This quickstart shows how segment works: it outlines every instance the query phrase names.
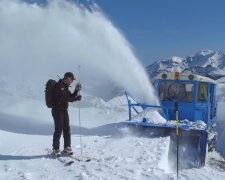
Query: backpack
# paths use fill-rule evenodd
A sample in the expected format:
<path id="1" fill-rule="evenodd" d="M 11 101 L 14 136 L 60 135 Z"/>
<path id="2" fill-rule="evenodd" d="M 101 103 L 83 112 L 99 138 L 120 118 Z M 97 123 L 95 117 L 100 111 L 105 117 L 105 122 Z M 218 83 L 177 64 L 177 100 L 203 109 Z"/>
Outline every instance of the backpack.
<path id="1" fill-rule="evenodd" d="M 53 94 L 54 88 L 57 83 L 55 80 L 49 79 L 46 84 L 45 93 L 45 101 L 48 108 L 52 108 L 54 103 Z"/>

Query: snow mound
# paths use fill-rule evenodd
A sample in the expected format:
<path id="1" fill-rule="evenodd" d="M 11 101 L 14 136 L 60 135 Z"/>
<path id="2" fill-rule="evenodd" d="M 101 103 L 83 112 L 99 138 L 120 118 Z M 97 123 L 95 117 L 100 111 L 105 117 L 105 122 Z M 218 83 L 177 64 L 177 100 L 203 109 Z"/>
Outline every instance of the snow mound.
<path id="1" fill-rule="evenodd" d="M 208 125 L 203 122 L 204 121 L 198 120 L 194 122 L 190 121 L 186 119 L 184 120 L 179 120 L 179 126 L 188 126 L 189 129 L 202 130 L 206 130 L 207 126 Z M 172 120 L 168 121 L 165 125 L 171 125 L 176 126 L 176 120 Z"/>
<path id="2" fill-rule="evenodd" d="M 148 108 L 144 110 L 132 118 L 132 121 L 140 122 L 143 121 L 143 118 L 146 118 L 148 122 L 156 124 L 162 124 L 167 122 L 167 120 L 162 117 L 159 113 L 158 111 Z"/>
<path id="3" fill-rule="evenodd" d="M 167 126 L 176 126 L 176 120 L 171 120 L 167 121 L 166 119 L 162 117 L 158 111 L 149 108 L 147 109 L 146 109 L 140 113 L 133 117 L 131 121 L 138 122 L 143 122 L 143 119 L 145 119 L 147 123 L 150 123 L 158 125 Z M 190 121 L 186 119 L 184 120 L 179 120 L 179 126 L 186 126 L 190 129 L 202 130 L 206 130 L 207 126 L 208 125 L 203 122 L 204 121 L 198 120 L 194 122 Z"/>

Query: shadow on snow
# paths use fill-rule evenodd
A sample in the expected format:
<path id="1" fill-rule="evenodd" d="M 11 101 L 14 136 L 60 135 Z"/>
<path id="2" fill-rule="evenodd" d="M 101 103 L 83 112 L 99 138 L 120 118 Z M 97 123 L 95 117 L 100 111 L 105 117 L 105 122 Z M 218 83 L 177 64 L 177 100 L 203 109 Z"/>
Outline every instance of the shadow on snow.
<path id="1" fill-rule="evenodd" d="M 1 155 L 0 153 L 0 161 L 2 160 L 6 161 L 11 160 L 31 160 L 35 159 L 48 158 L 52 158 L 48 155 L 40 155 L 26 156 L 20 156 L 6 155 Z"/>
<path id="2" fill-rule="evenodd" d="M 23 134 L 38 135 L 52 135 L 54 131 L 54 124 L 52 119 L 51 119 L 49 124 L 39 123 L 30 119 L 22 117 L 15 116 L 2 113 L 0 113 L 0 125 L 1 123 L 0 129 L 6 131 L 10 132 Z M 93 135 L 100 136 L 110 136 L 115 137 L 123 135 L 123 133 L 120 129 L 128 126 L 125 122 L 120 122 L 118 123 L 114 123 L 103 125 L 98 127 L 90 128 L 81 127 L 81 134 L 87 136 L 95 136 Z M 71 126 L 71 133 L 74 135 L 79 135 L 80 129 L 79 127 L 75 126 Z"/>

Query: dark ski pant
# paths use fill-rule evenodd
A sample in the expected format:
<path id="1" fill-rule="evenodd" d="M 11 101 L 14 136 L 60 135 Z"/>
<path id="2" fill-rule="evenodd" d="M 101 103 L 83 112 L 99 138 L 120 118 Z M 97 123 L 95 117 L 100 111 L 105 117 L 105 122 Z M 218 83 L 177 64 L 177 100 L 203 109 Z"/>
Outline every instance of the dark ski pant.
<path id="1" fill-rule="evenodd" d="M 62 110 L 52 109 L 52 115 L 54 120 L 55 130 L 53 136 L 53 149 L 60 149 L 60 138 L 63 131 L 64 143 L 64 148 L 71 146 L 71 135 L 70 130 L 69 119 L 68 110 Z"/>

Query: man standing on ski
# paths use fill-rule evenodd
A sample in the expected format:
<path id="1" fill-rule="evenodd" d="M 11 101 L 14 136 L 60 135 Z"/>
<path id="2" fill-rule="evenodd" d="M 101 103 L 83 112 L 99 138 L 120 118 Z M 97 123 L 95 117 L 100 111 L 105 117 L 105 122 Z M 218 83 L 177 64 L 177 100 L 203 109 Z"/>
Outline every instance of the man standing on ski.
<path id="1" fill-rule="evenodd" d="M 79 91 L 81 90 L 81 84 L 78 82 L 75 89 L 73 93 L 69 92 L 69 88 L 75 78 L 73 74 L 74 73 L 69 72 L 65 73 L 64 78 L 59 80 L 54 87 L 53 94 L 53 101 L 52 114 L 54 121 L 55 130 L 53 136 L 53 152 L 58 158 L 61 154 L 60 149 L 60 138 L 63 131 L 64 143 L 64 149 L 62 153 L 70 155 L 74 154 L 73 153 L 71 146 L 71 138 L 70 127 L 69 122 L 68 107 L 69 102 L 80 101 L 81 99 L 81 95 L 79 95 Z"/>

